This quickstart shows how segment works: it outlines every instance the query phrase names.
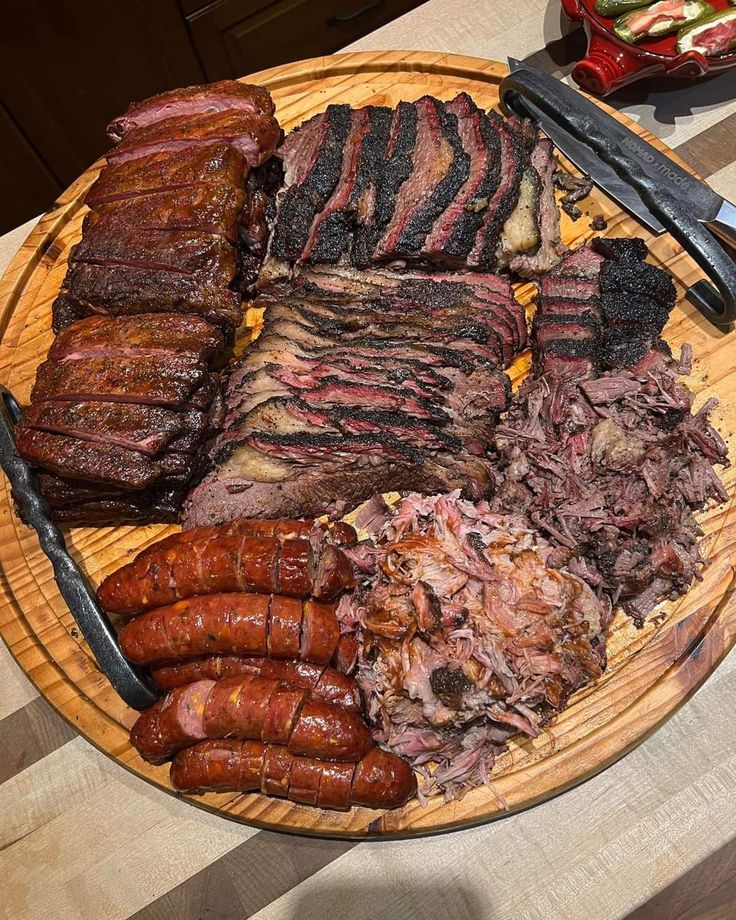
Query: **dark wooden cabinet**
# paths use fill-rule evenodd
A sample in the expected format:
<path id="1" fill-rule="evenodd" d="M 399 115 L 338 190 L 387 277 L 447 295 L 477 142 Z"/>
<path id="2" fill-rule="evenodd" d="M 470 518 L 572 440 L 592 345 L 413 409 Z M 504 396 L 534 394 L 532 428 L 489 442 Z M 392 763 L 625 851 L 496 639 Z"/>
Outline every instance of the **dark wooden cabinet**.
<path id="1" fill-rule="evenodd" d="M 275 2 L 263 0 L 218 0 L 204 8 L 187 14 L 187 21 L 194 44 L 208 79 L 221 79 L 234 74 L 243 74 L 299 59 L 332 53 L 420 4 L 413 0 L 279 0 Z M 192 8 L 202 0 L 181 0 L 183 7 Z"/>
<path id="2" fill-rule="evenodd" d="M 130 102 L 173 87 L 241 75 L 289 61 L 330 53 L 420 4 L 413 0 L 157 0 L 1 0 L 0 13 L 0 233 L 48 208 L 57 194 L 109 147 L 104 128 L 111 118 L 124 110 Z"/>

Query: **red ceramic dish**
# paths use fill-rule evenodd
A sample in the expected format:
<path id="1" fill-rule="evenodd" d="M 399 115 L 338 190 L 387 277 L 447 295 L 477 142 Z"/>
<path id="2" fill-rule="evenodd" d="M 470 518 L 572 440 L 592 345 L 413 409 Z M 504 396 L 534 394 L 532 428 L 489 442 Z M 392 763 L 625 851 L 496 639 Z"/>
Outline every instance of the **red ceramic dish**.
<path id="1" fill-rule="evenodd" d="M 564 11 L 570 19 L 583 21 L 588 39 L 588 50 L 585 58 L 576 64 L 572 72 L 573 79 L 586 90 L 597 95 L 605 95 L 625 85 L 647 76 L 662 75 L 693 79 L 720 72 L 736 65 L 736 50 L 723 55 L 707 58 L 693 50 L 679 55 L 676 50 L 677 33 L 633 45 L 618 39 L 613 32 L 614 17 L 604 17 L 594 10 L 595 0 L 561 0 Z M 717 11 L 730 8 L 727 0 L 708 0 Z"/>

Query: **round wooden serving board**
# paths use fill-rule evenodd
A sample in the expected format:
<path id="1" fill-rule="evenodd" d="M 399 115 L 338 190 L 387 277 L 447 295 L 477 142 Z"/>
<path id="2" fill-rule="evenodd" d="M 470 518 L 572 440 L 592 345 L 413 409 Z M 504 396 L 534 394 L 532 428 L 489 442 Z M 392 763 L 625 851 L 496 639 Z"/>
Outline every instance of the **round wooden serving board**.
<path id="1" fill-rule="evenodd" d="M 672 714 L 714 669 L 736 639 L 736 606 L 732 598 L 736 533 L 732 501 L 704 515 L 705 551 L 710 561 L 699 584 L 638 631 L 619 613 L 609 643 L 610 667 L 601 682 L 576 695 L 566 712 L 536 740 L 519 740 L 497 763 L 491 786 L 475 790 L 457 803 L 435 801 L 423 808 L 415 800 L 400 810 L 384 813 L 361 808 L 342 815 L 255 795 L 221 794 L 189 797 L 190 801 L 234 819 L 269 828 L 343 837 L 367 837 L 430 833 L 487 821 L 532 805 L 577 784 L 622 756 Z M 0 632 L 17 661 L 45 698 L 92 743 L 127 768 L 169 792 L 168 768 L 145 765 L 128 743 L 128 731 L 136 714 L 124 706 L 98 668 L 54 584 L 49 566 L 34 536 L 15 516 L 5 479 L 0 492 L 0 561 L 3 572 Z M 277 104 L 277 116 L 286 131 L 333 102 L 391 105 L 429 93 L 446 100 L 465 89 L 481 107 L 494 107 L 498 101 L 498 85 L 507 70 L 496 62 L 434 53 L 392 52 L 345 54 L 275 68 L 246 78 L 269 87 Z M 36 370 L 52 340 L 49 312 L 65 273 L 68 248 L 80 238 L 84 194 L 100 170 L 97 162 L 68 189 L 30 235 L 0 283 L 0 381 L 10 387 L 22 403 L 27 402 Z M 679 303 L 665 332 L 674 349 L 687 341 L 695 347 L 695 369 L 690 382 L 700 401 L 715 394 L 725 399 L 714 420 L 727 441 L 732 442 L 736 410 L 727 397 L 736 391 L 736 364 L 720 334 L 687 303 Z M 574 224 L 563 214 L 563 238 L 573 246 L 593 235 L 588 223 L 598 213 L 608 220 L 607 234 L 644 236 L 654 262 L 667 267 L 677 281 L 679 293 L 702 276 L 669 235 L 654 239 L 604 195 L 594 192 L 588 212 Z M 162 526 L 69 529 L 67 545 L 95 585 L 144 546 L 175 528 Z M 525 373 L 529 361 L 522 355 L 511 370 L 516 381 Z M 534 286 L 518 285 L 517 295 L 528 304 Z M 725 473 L 726 489 L 734 496 L 734 470 Z M 664 147 L 634 124 L 626 122 L 651 142 Z"/>

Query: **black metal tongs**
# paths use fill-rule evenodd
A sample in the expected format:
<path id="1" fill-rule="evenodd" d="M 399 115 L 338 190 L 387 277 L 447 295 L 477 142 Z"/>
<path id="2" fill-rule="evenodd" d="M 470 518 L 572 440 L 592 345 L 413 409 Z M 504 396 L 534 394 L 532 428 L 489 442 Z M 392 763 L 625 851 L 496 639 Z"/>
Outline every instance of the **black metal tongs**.
<path id="1" fill-rule="evenodd" d="M 736 207 L 645 140 L 566 84 L 521 62 L 510 60 L 511 73 L 500 85 L 500 104 L 507 113 L 528 117 L 537 122 L 561 151 L 593 179 L 598 186 L 633 214 L 655 233 L 669 231 L 714 283 L 699 280 L 687 290 L 687 297 L 711 323 L 727 331 L 736 320 L 736 262 L 718 242 L 713 232 L 733 245 L 736 241 Z"/>
<path id="2" fill-rule="evenodd" d="M 55 581 L 81 632 L 92 651 L 101 670 L 127 705 L 137 710 L 145 709 L 154 703 L 159 696 L 148 675 L 126 660 L 119 646 L 115 631 L 106 614 L 100 607 L 82 571 L 67 550 L 62 533 L 50 519 L 49 506 L 39 492 L 35 476 L 16 449 L 13 432 L 21 417 L 19 405 L 10 390 L 0 385 L 0 464 L 11 485 L 13 495 L 23 520 L 36 531 L 41 548 L 52 564 Z"/>

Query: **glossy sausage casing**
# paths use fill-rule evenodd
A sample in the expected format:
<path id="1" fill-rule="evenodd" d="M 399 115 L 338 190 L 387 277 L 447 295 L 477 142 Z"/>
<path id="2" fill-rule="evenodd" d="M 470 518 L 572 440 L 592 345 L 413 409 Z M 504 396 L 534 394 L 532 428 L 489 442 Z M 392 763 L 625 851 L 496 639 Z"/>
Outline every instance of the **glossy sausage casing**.
<path id="1" fill-rule="evenodd" d="M 226 739 L 201 742 L 177 754 L 171 766 L 171 783 L 177 790 L 188 792 L 224 791 L 263 791 L 301 803 L 344 810 L 352 805 L 386 809 L 402 806 L 416 791 L 416 780 L 409 763 L 393 754 L 374 747 L 360 762 L 335 764 L 293 755 L 282 748 L 257 742 Z"/>
<path id="2" fill-rule="evenodd" d="M 356 681 L 331 667 L 306 661 L 255 657 L 227 656 L 206 656 L 177 664 L 165 664 L 154 669 L 152 674 L 157 686 L 166 691 L 202 679 L 218 680 L 222 678 L 245 674 L 266 677 L 285 681 L 295 687 L 309 690 L 313 699 L 335 704 L 353 711 L 361 711 L 361 700 Z"/>
<path id="3" fill-rule="evenodd" d="M 230 525 L 201 528 L 175 535 L 147 548 L 131 562 L 106 578 L 98 589 L 98 599 L 106 611 L 123 616 L 166 605 L 194 596 L 230 592 L 272 593 L 304 598 L 311 596 L 321 599 L 330 599 L 355 583 L 350 561 L 333 542 L 331 532 L 324 528 L 314 527 L 304 536 L 304 522 L 286 522 L 289 527 L 277 528 L 278 522 L 258 522 L 269 527 L 254 528 L 255 522 L 236 522 Z"/>
<path id="4" fill-rule="evenodd" d="M 207 654 L 270 656 L 280 658 L 299 658 L 325 664 L 330 661 L 339 638 L 339 631 L 334 604 L 257 594 L 224 593 L 194 597 L 141 614 L 123 626 L 119 639 L 124 655 L 138 665 L 153 665 L 184 660 Z"/>
<path id="5" fill-rule="evenodd" d="M 325 760 L 356 761 L 373 746 L 370 732 L 361 715 L 332 704 L 310 699 L 309 691 L 296 688 L 285 682 L 257 676 L 247 675 L 226 678 L 219 681 L 203 680 L 174 689 L 163 699 L 141 714 L 131 730 L 131 741 L 143 758 L 152 762 L 161 762 L 189 744 L 208 738 L 232 737 L 257 740 L 287 746 L 291 753 Z"/>

